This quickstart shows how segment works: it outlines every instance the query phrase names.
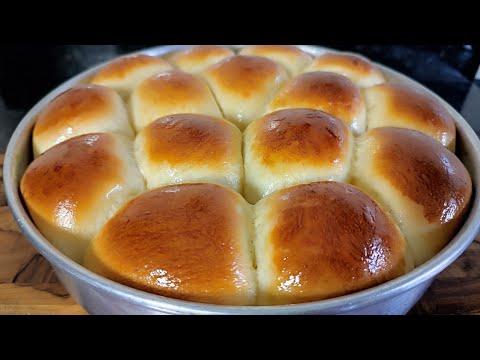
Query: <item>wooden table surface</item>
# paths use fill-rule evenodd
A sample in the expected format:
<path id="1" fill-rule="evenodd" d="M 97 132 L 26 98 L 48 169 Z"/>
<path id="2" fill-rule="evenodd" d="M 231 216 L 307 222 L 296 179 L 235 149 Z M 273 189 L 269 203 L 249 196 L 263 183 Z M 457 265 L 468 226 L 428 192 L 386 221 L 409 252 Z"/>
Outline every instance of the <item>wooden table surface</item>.
<path id="1" fill-rule="evenodd" d="M 49 264 L 32 246 L 21 233 L 14 220 L 6 203 L 3 186 L 3 155 L 0 154 L 0 314 L 87 314 L 85 310 L 72 299 L 57 279 Z M 480 314 L 480 237 L 478 237 L 461 257 L 437 277 L 428 292 L 414 308 L 410 313 L 417 314 Z"/>

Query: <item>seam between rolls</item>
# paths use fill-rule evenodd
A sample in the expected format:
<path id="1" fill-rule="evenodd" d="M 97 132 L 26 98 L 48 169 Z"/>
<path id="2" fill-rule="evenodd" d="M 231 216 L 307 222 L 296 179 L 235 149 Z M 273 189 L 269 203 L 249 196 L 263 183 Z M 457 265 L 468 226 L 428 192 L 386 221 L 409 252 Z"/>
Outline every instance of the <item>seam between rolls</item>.
<path id="1" fill-rule="evenodd" d="M 227 121 L 232 122 L 226 118 L 224 111 L 219 101 L 215 92 L 207 79 L 201 74 L 191 74 L 194 76 L 205 84 L 209 90 L 212 95 L 215 102 L 220 112 L 223 119 Z"/>
<path id="2" fill-rule="evenodd" d="M 252 267 L 254 272 L 255 290 L 255 305 L 259 305 L 260 293 L 260 286 L 257 257 L 257 225 L 256 227 L 257 210 L 255 205 L 248 204 L 251 210 L 251 217 L 250 224 L 251 228 L 250 237 L 250 243 L 249 243 L 251 254 L 252 263 Z"/>
<path id="3" fill-rule="evenodd" d="M 358 173 L 357 169 L 359 161 L 359 154 L 360 142 L 365 140 L 360 137 L 355 138 L 355 146 L 352 158 L 351 170 L 348 183 L 358 188 L 374 201 L 379 206 L 381 210 L 388 214 L 404 237 L 405 243 L 405 250 L 406 254 L 410 259 L 414 259 L 410 244 L 407 238 L 405 229 L 403 224 L 400 223 L 392 208 L 379 192 L 371 185 L 364 181 L 360 181 L 360 176 L 357 175 Z M 413 268 L 405 272 L 408 272 L 412 270 L 416 267 L 413 261 Z M 405 259 L 406 265 L 407 267 L 407 259 Z"/>

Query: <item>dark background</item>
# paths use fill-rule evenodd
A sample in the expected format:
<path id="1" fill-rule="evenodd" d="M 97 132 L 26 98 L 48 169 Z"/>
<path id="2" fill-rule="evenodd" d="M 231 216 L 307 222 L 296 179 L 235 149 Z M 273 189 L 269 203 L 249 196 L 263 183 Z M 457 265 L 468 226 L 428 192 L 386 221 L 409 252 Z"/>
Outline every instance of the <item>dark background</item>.
<path id="1" fill-rule="evenodd" d="M 94 65 L 122 54 L 141 49 L 152 45 L 0 45 L 0 151 L 4 150 L 9 137 L 18 123 L 26 112 L 47 93 L 67 79 Z M 480 133 L 480 96 L 480 92 L 475 85 L 474 79 L 480 64 L 480 45 L 474 45 L 368 45 L 324 44 L 333 48 L 358 52 L 405 74 L 425 85 L 442 97 L 463 114 L 476 130 Z"/>

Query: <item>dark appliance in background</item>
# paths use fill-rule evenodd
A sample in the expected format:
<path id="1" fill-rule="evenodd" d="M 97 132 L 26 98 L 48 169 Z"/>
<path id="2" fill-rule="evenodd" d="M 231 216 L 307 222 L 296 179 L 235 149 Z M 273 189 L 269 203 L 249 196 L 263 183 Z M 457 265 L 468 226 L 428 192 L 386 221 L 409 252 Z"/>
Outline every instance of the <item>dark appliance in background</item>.
<path id="1" fill-rule="evenodd" d="M 94 65 L 123 54 L 152 46 L 145 45 L 0 45 L 0 151 L 4 151 L 8 140 L 16 126 L 26 112 L 46 94 L 65 80 Z M 480 105 L 480 91 L 475 80 L 480 63 L 480 45 L 418 45 L 414 46 L 402 45 L 365 45 L 323 44 L 326 46 L 341 50 L 361 53 L 373 60 L 382 63 L 411 77 L 428 87 L 442 97 L 465 116 L 480 135 L 480 129 Z"/>

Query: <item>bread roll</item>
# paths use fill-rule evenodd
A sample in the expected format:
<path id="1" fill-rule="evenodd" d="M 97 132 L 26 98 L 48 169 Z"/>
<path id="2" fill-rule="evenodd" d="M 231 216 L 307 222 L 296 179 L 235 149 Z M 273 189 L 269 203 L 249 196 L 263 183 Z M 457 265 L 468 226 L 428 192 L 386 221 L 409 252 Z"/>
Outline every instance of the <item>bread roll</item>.
<path id="1" fill-rule="evenodd" d="M 183 113 L 196 113 L 218 117 L 222 116 L 215 100 L 207 85 L 201 80 L 193 75 L 178 71 L 168 71 L 149 78 L 140 83 L 134 90 L 130 99 L 130 108 L 136 130 L 139 131 L 144 127 L 159 118 L 168 115 Z"/>
<path id="2" fill-rule="evenodd" d="M 368 196 L 352 185 L 333 182 L 317 182 L 309 184 L 298 185 L 275 192 L 259 201 L 255 207 L 256 241 L 256 254 L 258 278 L 259 303 L 266 305 L 301 303 L 336 297 L 371 287 L 399 276 L 412 269 L 412 263 L 404 237 L 392 218 Z"/>
<path id="3" fill-rule="evenodd" d="M 299 75 L 288 82 L 275 97 L 271 103 L 269 108 L 269 112 L 290 108 L 308 108 L 321 110 L 340 119 L 356 134 L 364 133 L 365 127 L 365 106 L 359 90 L 350 80 L 342 75 L 329 72 L 310 72 Z"/>
<path id="4" fill-rule="evenodd" d="M 223 112 L 225 118 L 231 121 L 242 130 L 252 121 L 265 113 L 265 107 L 287 78 L 287 74 L 284 68 L 278 64 L 266 58 L 253 56 L 236 55 L 225 59 L 209 68 L 203 72 L 203 76 L 208 82 Z"/>
<path id="5" fill-rule="evenodd" d="M 144 190 L 144 181 L 133 158 L 131 140 L 123 136 L 105 133 L 94 133 L 79 136 L 68 140 L 49 149 L 30 164 L 24 174 L 20 185 L 21 193 L 33 220 L 46 239 L 65 254 L 80 263 L 88 244 L 100 228 L 115 212 L 121 205 L 137 194 Z"/>
<path id="6" fill-rule="evenodd" d="M 414 256 L 416 266 L 423 264 L 443 248 L 456 233 L 463 221 L 468 209 L 472 193 L 472 183 L 468 171 L 456 156 L 435 140 L 417 131 L 397 128 L 378 128 L 369 131 L 361 138 L 358 145 L 353 174 L 354 183 L 370 194 L 391 211 L 405 235 Z"/>
<path id="7" fill-rule="evenodd" d="M 158 57 L 150 56 L 141 54 L 139 55 L 127 56 L 119 58 L 106 65 L 95 74 L 90 81 L 91 83 L 110 87 L 117 91 L 125 100 L 130 94 L 135 86 L 142 81 L 156 74 L 174 69 L 167 61 Z"/>
<path id="8" fill-rule="evenodd" d="M 279 63 L 287 69 L 288 73 L 292 76 L 297 74 L 310 63 L 312 59 L 311 56 L 294 46 L 286 45 L 252 45 L 243 48 L 239 54 L 242 55 L 247 55 L 260 56 L 268 58 Z"/>
<path id="9" fill-rule="evenodd" d="M 110 132 L 122 134 L 132 138 L 134 134 L 129 121 L 127 111 L 119 95 L 114 91 L 105 87 L 93 85 L 78 85 L 64 92 L 51 101 L 39 114 L 33 132 L 33 150 L 36 157 L 58 143 L 79 135 L 96 132 Z"/>
<path id="10" fill-rule="evenodd" d="M 297 184 L 321 180 L 332 180 L 345 181 L 348 176 L 353 147 L 353 137 L 347 126 L 337 119 L 319 110 L 303 109 L 287 109 L 268 114 L 250 124 L 246 130 L 244 140 L 246 186 L 245 191 L 245 197 L 249 202 L 254 203 L 264 196 L 276 190 Z"/>
<path id="11" fill-rule="evenodd" d="M 357 54 L 334 52 L 321 55 L 312 61 L 304 72 L 323 71 L 337 73 L 347 77 L 351 80 L 358 86 L 363 88 L 385 83 L 385 78 L 381 71 L 366 58 Z"/>
<path id="12" fill-rule="evenodd" d="M 411 129 L 416 130 L 428 135 L 441 142 L 444 146 L 448 147 L 451 151 L 455 151 L 455 144 L 456 132 L 455 123 L 452 116 L 438 100 L 424 91 L 410 85 L 389 83 L 370 88 L 365 90 L 365 98 L 368 111 L 367 116 L 368 128 L 371 129 L 381 127 L 394 127 Z"/>
<path id="13" fill-rule="evenodd" d="M 243 182 L 242 134 L 234 125 L 225 120 L 204 115 L 194 114 L 177 114 L 161 118 L 148 125 L 138 135 L 135 142 L 135 152 L 139 167 L 146 179 L 149 188 L 170 184 L 198 182 L 212 182 L 226 185 L 238 192 L 242 192 Z"/>
<path id="14" fill-rule="evenodd" d="M 230 56 L 234 55 L 234 52 L 230 49 L 225 47 L 212 45 L 198 45 L 200 46 L 195 46 L 188 49 L 179 51 L 167 56 L 168 61 L 172 63 L 179 69 L 184 72 L 197 73 L 201 72 L 210 66 Z"/>
<path id="15" fill-rule="evenodd" d="M 250 207 L 240 195 L 229 189 L 220 185 L 199 183 L 167 186 L 155 189 L 142 194 L 123 207 L 102 229 L 93 242 L 87 253 L 85 263 L 87 267 L 101 275 L 116 281 L 135 288 L 174 298 L 213 304 L 250 305 L 255 303 L 256 293 L 256 279 L 253 265 L 251 241 L 252 231 L 252 216 Z"/>

